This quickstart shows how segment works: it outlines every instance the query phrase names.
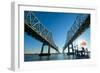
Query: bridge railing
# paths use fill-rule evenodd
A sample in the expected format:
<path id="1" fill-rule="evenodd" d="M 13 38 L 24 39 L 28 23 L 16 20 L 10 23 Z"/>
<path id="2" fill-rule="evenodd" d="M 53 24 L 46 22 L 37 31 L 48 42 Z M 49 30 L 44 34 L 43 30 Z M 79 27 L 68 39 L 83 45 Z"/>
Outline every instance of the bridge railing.
<path id="1" fill-rule="evenodd" d="M 24 11 L 24 20 L 25 24 L 26 24 L 34 29 L 35 33 L 36 32 L 40 35 L 46 40 L 53 46 L 57 48 L 57 47 L 54 42 L 53 40 L 52 33 L 50 31 L 49 32 L 45 26 L 43 26 L 43 25 L 38 19 L 35 15 L 33 11 Z"/>

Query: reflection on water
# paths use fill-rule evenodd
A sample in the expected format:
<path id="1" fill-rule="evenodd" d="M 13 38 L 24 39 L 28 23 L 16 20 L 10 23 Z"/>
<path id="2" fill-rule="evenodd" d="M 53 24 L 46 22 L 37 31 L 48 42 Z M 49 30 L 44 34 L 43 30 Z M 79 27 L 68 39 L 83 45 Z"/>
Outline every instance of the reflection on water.
<path id="1" fill-rule="evenodd" d="M 37 54 L 25 54 L 24 56 L 24 60 L 25 62 L 30 61 L 42 61 L 55 60 L 64 60 L 77 59 L 89 59 L 91 57 L 87 56 L 81 56 L 81 57 L 73 55 L 61 54 L 52 54 L 49 56 L 40 56 Z"/>

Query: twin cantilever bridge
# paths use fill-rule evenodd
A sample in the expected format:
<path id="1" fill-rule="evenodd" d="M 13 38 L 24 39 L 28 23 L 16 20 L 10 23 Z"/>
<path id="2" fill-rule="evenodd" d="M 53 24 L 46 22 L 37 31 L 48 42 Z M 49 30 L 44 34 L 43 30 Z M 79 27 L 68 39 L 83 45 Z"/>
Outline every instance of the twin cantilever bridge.
<path id="1" fill-rule="evenodd" d="M 58 48 L 53 40 L 53 38 L 52 34 L 39 20 L 35 15 L 33 11 L 24 11 L 24 27 L 25 27 L 24 31 L 28 33 L 28 35 L 32 36 L 34 38 L 39 41 L 43 43 L 40 54 L 39 55 L 41 56 L 46 55 L 50 55 L 50 47 L 51 47 L 59 53 L 60 53 L 59 50 L 59 48 Z M 68 53 L 70 53 L 70 49 L 72 49 L 72 53 L 74 50 L 73 45 L 73 41 L 79 36 L 88 28 L 90 27 L 90 14 L 79 14 L 76 18 L 71 28 L 70 29 L 67 33 L 67 39 L 65 44 L 63 48 L 63 54 L 64 52 L 64 51 L 67 47 L 68 49 Z M 43 50 L 45 45 L 49 46 L 48 47 L 48 53 L 43 53 Z M 71 46 L 72 47 L 69 46 L 70 44 Z"/>

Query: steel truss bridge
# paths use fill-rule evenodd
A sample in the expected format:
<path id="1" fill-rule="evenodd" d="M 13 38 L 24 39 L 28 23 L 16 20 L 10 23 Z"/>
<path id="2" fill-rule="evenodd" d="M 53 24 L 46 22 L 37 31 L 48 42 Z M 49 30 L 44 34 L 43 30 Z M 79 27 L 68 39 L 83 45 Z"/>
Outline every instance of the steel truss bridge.
<path id="1" fill-rule="evenodd" d="M 28 33 L 27 34 L 36 39 L 37 40 L 38 40 L 43 43 L 41 49 L 41 51 L 39 55 L 41 56 L 46 55 L 50 55 L 50 47 L 51 47 L 59 53 L 60 53 L 57 46 L 56 45 L 53 39 L 52 33 L 43 25 L 35 15 L 33 11 L 24 11 L 24 27 L 25 27 L 24 31 Z M 70 50 L 71 48 L 72 50 L 72 54 L 74 52 L 73 43 L 86 29 L 90 28 L 90 14 L 79 14 L 76 18 L 71 28 L 70 29 L 69 31 L 68 29 L 66 41 L 63 48 L 63 53 L 67 47 L 68 49 L 68 53 L 71 53 Z M 44 47 L 46 44 L 48 47 L 48 53 L 43 53 Z"/>
<path id="2" fill-rule="evenodd" d="M 67 48 L 68 48 L 68 52 L 70 55 L 70 52 L 71 54 L 70 49 L 72 49 L 72 54 L 74 51 L 73 44 L 74 40 L 78 38 L 84 31 L 90 27 L 90 14 L 79 14 L 76 18 L 72 26 L 68 32 L 67 31 L 67 36 L 65 44 L 63 48 L 63 52 L 64 54 L 64 50 Z"/>
<path id="3" fill-rule="evenodd" d="M 28 33 L 28 35 L 29 35 L 39 41 L 43 43 L 40 54 L 39 55 L 41 56 L 46 55 L 50 55 L 50 47 L 51 47 L 59 53 L 60 53 L 58 49 L 58 48 L 54 42 L 52 34 L 39 20 L 35 15 L 33 11 L 24 11 L 24 29 L 25 27 L 24 31 Z M 43 50 L 45 45 L 49 46 L 48 47 L 48 53 L 43 53 Z"/>

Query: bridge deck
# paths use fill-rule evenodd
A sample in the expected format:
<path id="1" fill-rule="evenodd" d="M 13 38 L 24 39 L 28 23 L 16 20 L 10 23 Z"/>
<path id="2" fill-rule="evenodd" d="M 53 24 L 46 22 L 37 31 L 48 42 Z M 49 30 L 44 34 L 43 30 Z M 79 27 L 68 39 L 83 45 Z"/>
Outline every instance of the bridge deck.
<path id="1" fill-rule="evenodd" d="M 35 15 L 33 11 L 25 11 L 24 14 L 24 22 L 25 32 L 26 32 L 33 37 L 41 42 L 46 45 L 49 45 L 50 46 L 58 52 L 59 52 L 58 49 L 58 48 L 55 44 L 53 40 L 52 33 L 47 30 L 47 28 L 42 25 L 42 24 Z"/>
<path id="2" fill-rule="evenodd" d="M 88 28 L 90 27 L 90 15 L 88 15 L 88 16 L 84 22 L 80 27 L 79 25 L 79 28 L 74 34 L 70 40 L 66 41 L 65 45 L 64 45 L 63 49 L 64 51 L 69 44 L 70 44 L 79 36 Z M 68 38 L 67 37 L 67 39 L 68 39 Z"/>
<path id="3" fill-rule="evenodd" d="M 57 51 L 58 51 L 58 47 L 54 46 L 46 39 L 41 35 L 36 32 L 33 28 L 26 24 L 25 25 L 25 32 L 26 32 L 33 37 L 41 42 L 44 42 L 46 46 L 48 44 Z"/>

